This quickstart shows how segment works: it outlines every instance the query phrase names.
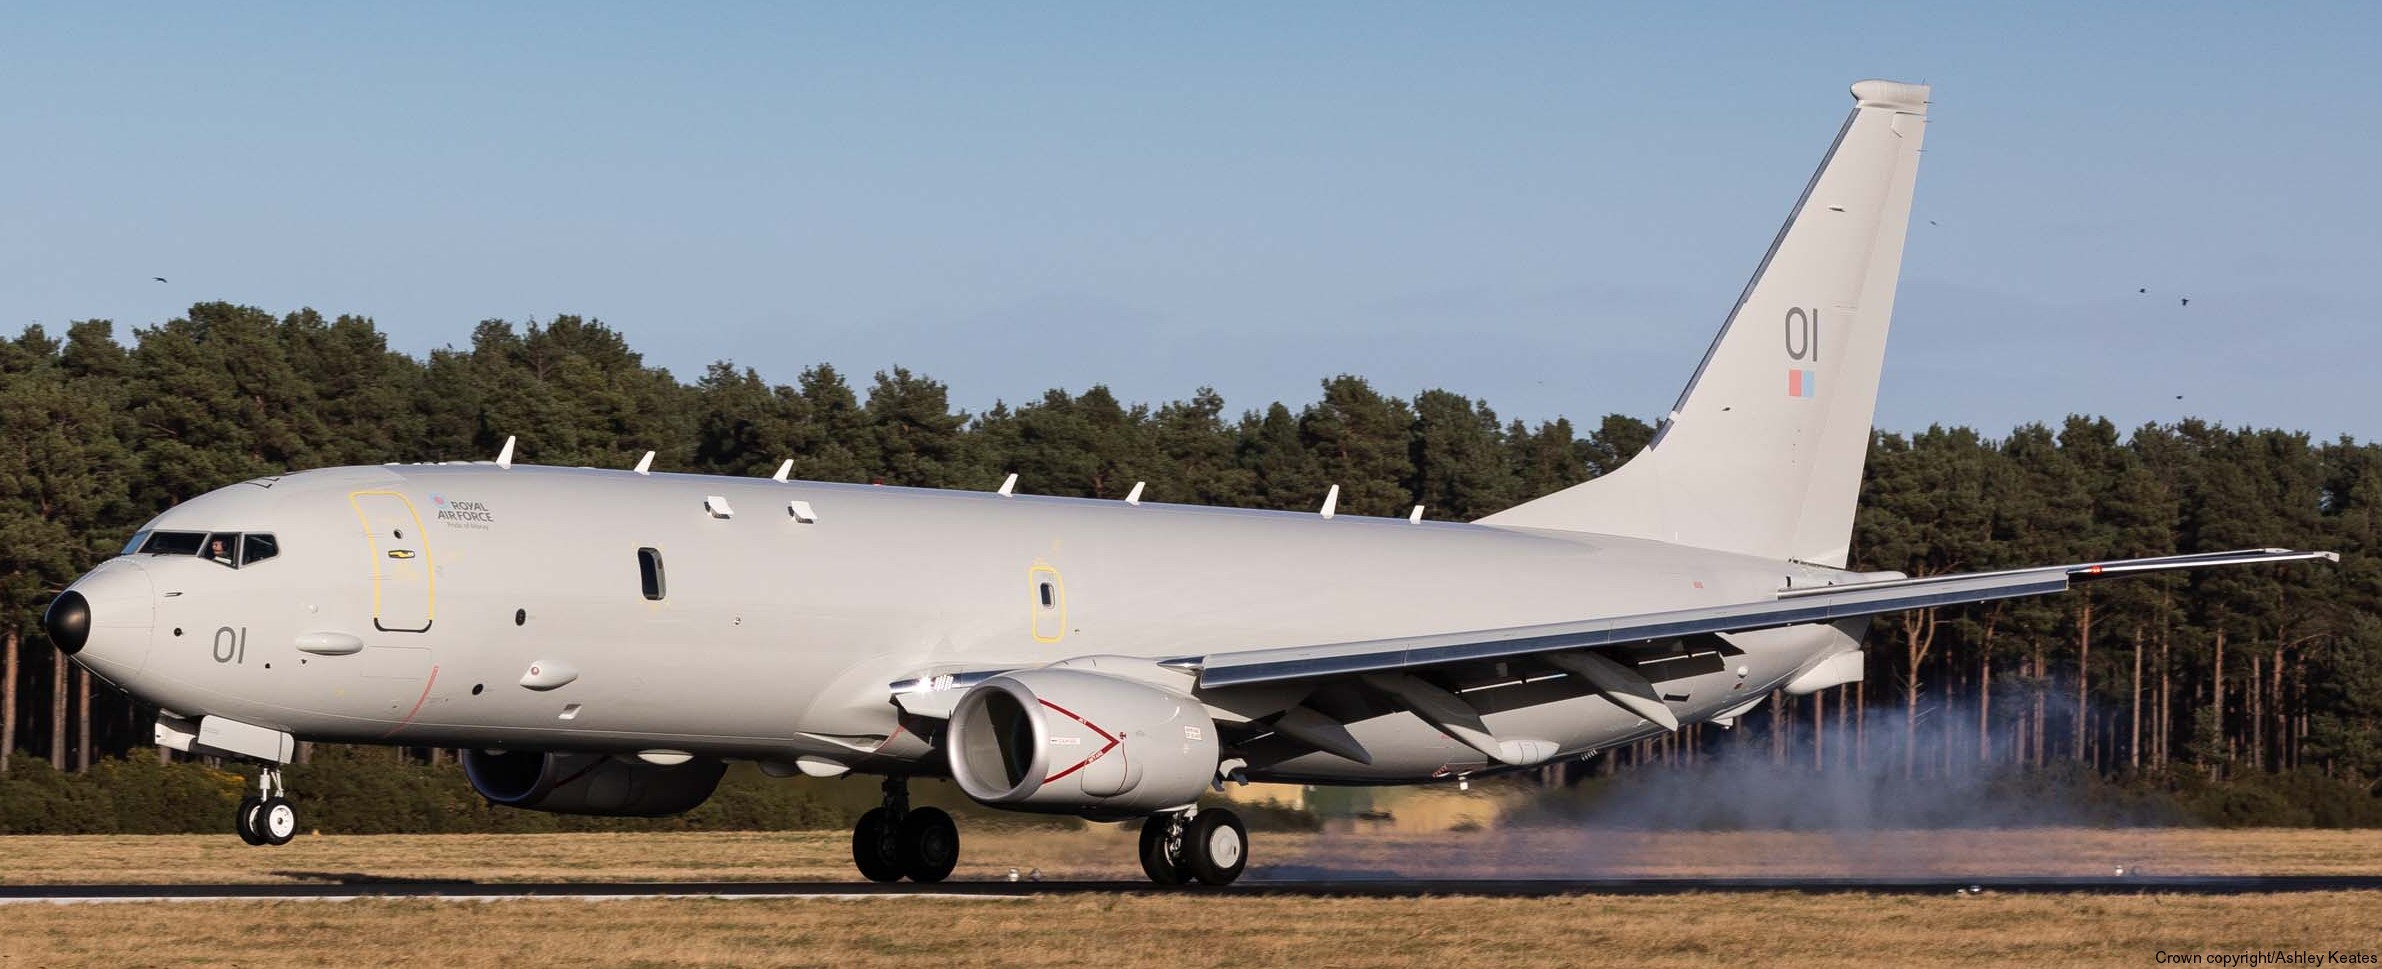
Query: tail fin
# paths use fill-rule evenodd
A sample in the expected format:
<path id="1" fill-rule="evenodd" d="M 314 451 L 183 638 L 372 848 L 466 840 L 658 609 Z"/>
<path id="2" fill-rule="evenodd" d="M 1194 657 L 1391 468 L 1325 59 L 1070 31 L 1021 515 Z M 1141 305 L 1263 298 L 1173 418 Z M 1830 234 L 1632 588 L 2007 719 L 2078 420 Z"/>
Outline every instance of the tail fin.
<path id="1" fill-rule="evenodd" d="M 1929 87 L 1868 79 L 1851 87 L 1857 104 L 1680 398 L 1646 449 L 1611 474 L 1481 519 L 1483 524 L 1615 534 L 1839 567 L 1846 561 L 1908 221 Z"/>

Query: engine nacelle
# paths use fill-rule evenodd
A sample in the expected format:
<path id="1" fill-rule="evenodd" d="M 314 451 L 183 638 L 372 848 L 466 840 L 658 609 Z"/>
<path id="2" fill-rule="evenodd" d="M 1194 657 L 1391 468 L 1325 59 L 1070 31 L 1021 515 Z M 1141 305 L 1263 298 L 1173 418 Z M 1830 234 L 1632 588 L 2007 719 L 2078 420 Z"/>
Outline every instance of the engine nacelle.
<path id="1" fill-rule="evenodd" d="M 666 766 L 601 754 L 575 753 L 495 752 L 468 749 L 462 753 L 462 763 L 472 787 L 491 802 L 517 808 L 567 814 L 656 817 L 680 814 L 702 804 L 715 790 L 726 768 L 722 761 L 701 758 Z"/>
<path id="2" fill-rule="evenodd" d="M 1136 817 L 1193 803 L 1213 780 L 1220 757 L 1215 727 L 1202 704 L 1189 696 L 1135 680 L 1074 669 L 1041 668 L 1000 675 L 975 686 L 959 699 L 950 718 L 947 747 L 954 780 L 976 801 L 1006 809 L 1107 818 Z"/>

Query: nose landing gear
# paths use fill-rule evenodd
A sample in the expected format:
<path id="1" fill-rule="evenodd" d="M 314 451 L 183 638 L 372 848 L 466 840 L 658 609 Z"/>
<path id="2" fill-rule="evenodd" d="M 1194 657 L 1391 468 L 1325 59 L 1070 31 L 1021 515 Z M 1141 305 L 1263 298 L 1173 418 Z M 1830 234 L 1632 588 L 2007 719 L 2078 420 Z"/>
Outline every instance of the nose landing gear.
<path id="1" fill-rule="evenodd" d="M 257 793 L 244 796 L 237 807 L 234 821 L 235 830 L 243 841 L 251 845 L 284 845 L 294 838 L 298 825 L 298 817 L 293 804 L 287 799 L 279 766 L 266 766 L 259 772 Z"/>
<path id="2" fill-rule="evenodd" d="M 948 812 L 932 807 L 910 808 L 906 778 L 888 776 L 883 783 L 884 804 L 865 813 L 854 828 L 853 855 L 856 867 L 868 880 L 889 883 L 906 877 L 916 883 L 935 883 L 946 879 L 956 866 L 960 836 Z"/>
<path id="3" fill-rule="evenodd" d="M 1245 826 L 1229 808 L 1194 808 L 1155 815 L 1145 820 L 1138 843 L 1143 870 L 1156 885 L 1178 885 L 1192 880 L 1210 886 L 1223 886 L 1235 881 L 1246 868 L 1248 843 Z"/>

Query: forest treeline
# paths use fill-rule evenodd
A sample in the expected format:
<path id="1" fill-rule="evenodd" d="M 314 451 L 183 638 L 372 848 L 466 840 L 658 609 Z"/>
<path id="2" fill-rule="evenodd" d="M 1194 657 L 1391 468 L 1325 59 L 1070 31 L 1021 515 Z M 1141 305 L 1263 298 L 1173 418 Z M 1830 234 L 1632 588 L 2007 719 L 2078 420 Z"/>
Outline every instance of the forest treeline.
<path id="1" fill-rule="evenodd" d="M 480 323 L 468 344 L 417 357 L 392 351 L 370 319 L 209 303 L 120 341 L 110 322 L 88 321 L 0 340 L 0 645 L 6 648 L 0 764 L 35 756 L 71 773 L 148 748 L 151 710 L 91 680 L 41 639 L 37 618 L 50 599 L 161 509 L 224 484 L 299 468 L 398 461 L 487 459 L 512 434 L 524 463 L 626 467 L 650 449 L 659 469 L 764 476 L 789 457 L 800 479 L 989 490 L 1013 471 L 1031 493 L 1116 499 L 1146 481 L 1146 500 L 1285 509 L 1313 509 L 1336 483 L 1343 513 L 1474 518 L 1614 469 L 1651 437 L 1646 422 L 1614 414 L 1590 429 L 1562 421 L 1501 421 L 1485 402 L 1437 388 L 1399 398 L 1347 374 L 1323 381 L 1319 400 L 1234 412 L 1210 389 L 1161 405 L 1122 402 L 1100 385 L 964 413 L 931 378 L 895 367 L 856 385 L 825 364 L 784 383 L 720 362 L 690 385 L 646 363 L 620 334 L 591 319 Z M 1926 777 L 2049 768 L 2129 781 L 2256 784 L 2284 772 L 2373 797 L 2382 768 L 2382 445 L 2188 421 L 2122 430 L 2103 419 L 2073 416 L 1992 436 L 1962 426 L 1874 436 L 1854 545 L 1854 567 L 1915 575 L 2270 545 L 2340 550 L 2341 565 L 2254 567 L 2093 584 L 2063 596 L 1889 616 L 1872 627 L 1867 681 L 1803 698 L 1778 697 L 1731 732 L 1701 725 L 1573 768 L 1605 772 L 1751 752 L 1780 766 Z"/>

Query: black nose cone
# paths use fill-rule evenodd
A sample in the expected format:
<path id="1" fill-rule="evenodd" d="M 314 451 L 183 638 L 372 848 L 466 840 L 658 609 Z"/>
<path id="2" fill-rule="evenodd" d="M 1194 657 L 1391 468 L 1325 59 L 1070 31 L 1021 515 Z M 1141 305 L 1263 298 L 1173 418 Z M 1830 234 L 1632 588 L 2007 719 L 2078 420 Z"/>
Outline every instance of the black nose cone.
<path id="1" fill-rule="evenodd" d="M 81 593 L 70 590 L 57 597 L 44 614 L 43 626 L 51 642 L 61 651 L 71 655 L 83 648 L 89 636 L 91 621 L 88 602 Z"/>

